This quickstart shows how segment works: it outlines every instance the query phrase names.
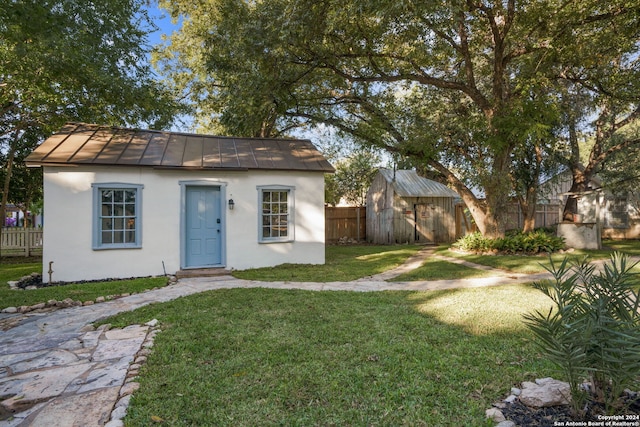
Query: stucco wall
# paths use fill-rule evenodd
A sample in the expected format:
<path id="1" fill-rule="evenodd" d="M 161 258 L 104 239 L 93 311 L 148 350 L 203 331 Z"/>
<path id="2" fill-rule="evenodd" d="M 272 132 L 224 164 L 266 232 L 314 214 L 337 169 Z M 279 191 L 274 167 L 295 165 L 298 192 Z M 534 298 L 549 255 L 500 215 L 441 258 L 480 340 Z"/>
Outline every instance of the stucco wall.
<path id="1" fill-rule="evenodd" d="M 104 167 L 92 168 L 44 167 L 44 208 L 45 216 L 43 261 L 45 281 L 48 279 L 49 262 L 53 261 L 52 281 L 68 281 L 151 276 L 174 273 L 181 268 L 181 255 L 182 187 L 179 182 L 209 183 L 220 187 L 223 201 L 223 262 L 226 269 L 244 269 L 290 263 L 324 264 L 324 182 L 322 173 L 308 172 L 267 171 L 231 172 L 161 170 L 133 167 Z M 143 184 L 142 197 L 142 248 L 136 249 L 93 250 L 92 246 L 93 214 L 91 183 L 114 183 Z M 258 186 L 282 185 L 295 187 L 295 242 L 262 244 L 258 242 Z M 235 202 L 235 210 L 229 211 L 227 201 L 231 196 Z"/>

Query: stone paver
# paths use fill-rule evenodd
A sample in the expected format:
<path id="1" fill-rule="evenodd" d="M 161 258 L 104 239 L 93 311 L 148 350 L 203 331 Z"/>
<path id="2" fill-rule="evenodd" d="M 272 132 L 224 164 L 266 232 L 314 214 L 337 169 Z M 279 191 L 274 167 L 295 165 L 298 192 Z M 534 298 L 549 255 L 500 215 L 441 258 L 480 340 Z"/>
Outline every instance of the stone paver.
<path id="1" fill-rule="evenodd" d="M 421 265 L 425 258 L 432 255 L 432 249 L 426 247 L 397 269 L 377 275 L 350 282 L 309 283 L 289 282 L 265 282 L 241 280 L 229 276 L 181 279 L 178 283 L 154 290 L 92 305 L 66 308 L 44 313 L 11 314 L 3 313 L 0 320 L 11 328 L 0 332 L 0 427 L 37 426 L 110 426 L 121 425 L 130 396 L 138 387 L 131 375 L 136 373 L 140 363 L 144 362 L 154 332 L 150 326 L 135 325 L 119 330 L 98 329 L 93 331 L 87 325 L 121 312 L 134 310 L 150 303 L 165 302 L 184 296 L 215 289 L 246 288 L 302 289 L 317 291 L 352 291 L 367 292 L 389 290 L 436 290 L 466 287 L 493 286 L 537 280 L 546 276 L 507 275 L 500 271 L 489 277 L 477 279 L 431 281 L 427 282 L 391 282 L 387 280 Z"/>

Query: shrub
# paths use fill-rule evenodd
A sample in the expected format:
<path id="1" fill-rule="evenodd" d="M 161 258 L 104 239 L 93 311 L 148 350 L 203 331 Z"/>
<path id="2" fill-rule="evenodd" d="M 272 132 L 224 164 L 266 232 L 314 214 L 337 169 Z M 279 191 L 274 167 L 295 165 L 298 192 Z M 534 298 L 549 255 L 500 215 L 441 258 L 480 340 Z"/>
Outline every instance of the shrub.
<path id="1" fill-rule="evenodd" d="M 487 252 L 492 250 L 493 246 L 494 240 L 485 237 L 479 232 L 475 232 L 466 235 L 456 241 L 452 246 L 461 250 L 471 252 Z"/>
<path id="2" fill-rule="evenodd" d="M 541 230 L 538 230 L 530 233 L 512 232 L 503 238 L 497 239 L 491 239 L 483 237 L 481 233 L 477 232 L 466 235 L 453 244 L 453 247 L 466 251 L 473 252 L 483 252 L 496 251 L 507 254 L 526 253 L 526 254 L 549 253 L 556 252 L 564 247 L 564 240 Z"/>
<path id="3" fill-rule="evenodd" d="M 534 335 L 538 345 L 546 357 L 560 367 L 571 387 L 573 408 L 577 415 L 585 416 L 594 403 L 601 404 L 609 415 L 624 413 L 625 408 L 624 389 L 639 386 L 640 360 L 640 315 L 639 310 L 640 294 L 637 277 L 631 270 L 636 264 L 628 265 L 627 255 L 614 253 L 600 271 L 586 259 L 570 262 L 565 258 L 557 268 L 552 261 L 549 270 L 555 279 L 550 281 L 534 283 L 534 287 L 543 292 L 553 301 L 554 305 L 548 313 L 535 312 L 525 315 L 525 322 Z M 585 378 L 591 383 L 588 394 L 581 384 Z"/>
<path id="4" fill-rule="evenodd" d="M 501 252 L 509 254 L 520 253 L 532 254 L 543 253 L 550 253 L 558 251 L 564 247 L 564 239 L 547 233 L 541 230 L 528 233 L 524 233 L 518 232 L 507 236 L 501 239 L 497 239 L 494 248 Z"/>

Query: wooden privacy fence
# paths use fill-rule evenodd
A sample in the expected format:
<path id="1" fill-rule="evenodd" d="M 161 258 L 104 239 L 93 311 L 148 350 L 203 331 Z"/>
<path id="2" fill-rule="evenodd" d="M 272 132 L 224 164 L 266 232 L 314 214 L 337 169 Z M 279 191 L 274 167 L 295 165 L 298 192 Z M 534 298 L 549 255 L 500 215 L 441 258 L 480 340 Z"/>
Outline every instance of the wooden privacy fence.
<path id="1" fill-rule="evenodd" d="M 2 256 L 15 255 L 29 256 L 42 254 L 43 233 L 43 229 L 27 228 L 2 228 L 1 233 L 0 249 Z"/>
<path id="2" fill-rule="evenodd" d="M 558 204 L 539 204 L 536 206 L 535 219 L 535 228 L 544 227 L 550 227 L 560 222 L 560 218 L 561 206 Z M 524 222 L 524 217 L 521 209 L 519 203 L 510 203 L 508 209 L 507 230 L 516 229 L 522 229 Z"/>
<path id="3" fill-rule="evenodd" d="M 357 241 L 366 240 L 366 207 L 325 207 L 325 241 L 328 243 L 335 243 L 344 238 L 352 239 Z"/>

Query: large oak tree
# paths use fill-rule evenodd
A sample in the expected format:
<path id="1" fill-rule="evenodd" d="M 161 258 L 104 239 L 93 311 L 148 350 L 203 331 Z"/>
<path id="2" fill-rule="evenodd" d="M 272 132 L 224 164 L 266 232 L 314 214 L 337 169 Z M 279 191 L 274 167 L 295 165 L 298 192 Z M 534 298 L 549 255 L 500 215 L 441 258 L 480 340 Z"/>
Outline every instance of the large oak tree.
<path id="1" fill-rule="evenodd" d="M 438 172 L 463 198 L 481 231 L 489 237 L 503 236 L 508 202 L 519 187 L 513 164 L 554 158 L 546 150 L 555 150 L 551 142 L 561 117 L 560 98 L 556 85 L 572 77 L 575 84 L 589 84 L 617 59 L 635 51 L 638 38 L 638 5 L 636 1 L 556 0 L 529 1 L 503 0 L 402 1 L 398 0 L 271 0 L 267 1 L 211 0 L 194 4 L 185 0 L 164 2 L 174 16 L 184 16 L 184 26 L 158 58 L 182 92 L 196 103 L 207 105 L 201 112 L 228 133 L 267 135 L 308 123 L 328 123 L 368 144 L 411 158 Z M 538 175 L 545 168 L 532 165 Z"/>

